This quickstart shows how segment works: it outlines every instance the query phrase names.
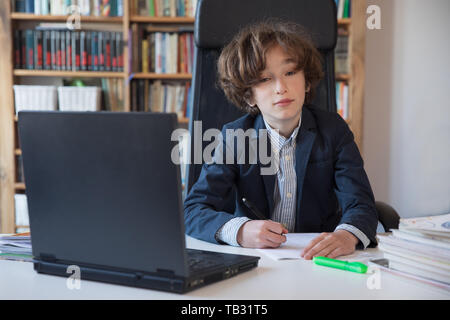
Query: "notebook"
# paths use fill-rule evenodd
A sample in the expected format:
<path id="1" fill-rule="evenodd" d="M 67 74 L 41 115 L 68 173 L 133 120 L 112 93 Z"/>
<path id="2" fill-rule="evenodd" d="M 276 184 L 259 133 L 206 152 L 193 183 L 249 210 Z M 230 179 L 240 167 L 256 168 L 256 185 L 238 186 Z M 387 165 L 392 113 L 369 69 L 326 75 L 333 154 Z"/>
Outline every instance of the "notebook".
<path id="1" fill-rule="evenodd" d="M 172 152 L 177 152 L 177 141 L 171 141 L 172 132 L 177 128 L 176 114 L 152 113 L 19 111 L 18 129 L 22 153 L 28 203 L 34 268 L 37 272 L 69 277 L 68 266 L 79 266 L 81 279 L 101 281 L 139 287 L 182 293 L 225 279 L 256 267 L 258 263 L 258 257 L 186 249 L 181 189 L 180 166 L 172 162 Z"/>

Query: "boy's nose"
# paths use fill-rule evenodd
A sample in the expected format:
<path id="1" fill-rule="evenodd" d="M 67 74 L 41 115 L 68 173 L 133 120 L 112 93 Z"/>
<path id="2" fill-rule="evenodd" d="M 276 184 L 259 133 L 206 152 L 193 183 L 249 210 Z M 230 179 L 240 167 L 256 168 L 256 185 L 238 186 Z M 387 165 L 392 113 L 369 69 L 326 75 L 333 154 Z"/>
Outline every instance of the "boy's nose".
<path id="1" fill-rule="evenodd" d="M 276 83 L 276 93 L 279 94 L 284 94 L 287 90 L 287 89 L 284 82 L 282 80 L 278 80 Z"/>

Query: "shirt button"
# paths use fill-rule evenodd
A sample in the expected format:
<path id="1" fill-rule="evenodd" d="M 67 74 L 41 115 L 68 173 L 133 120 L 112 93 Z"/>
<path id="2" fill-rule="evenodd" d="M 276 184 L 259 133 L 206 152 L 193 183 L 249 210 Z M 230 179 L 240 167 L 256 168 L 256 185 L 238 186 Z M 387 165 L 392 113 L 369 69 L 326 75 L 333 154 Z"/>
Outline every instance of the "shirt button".
<path id="1" fill-rule="evenodd" d="M 291 198 L 292 196 L 293 195 L 289 192 L 286 194 L 287 198 Z"/>
<path id="2" fill-rule="evenodd" d="M 290 160 L 290 156 L 285 156 L 285 160 L 288 161 Z"/>

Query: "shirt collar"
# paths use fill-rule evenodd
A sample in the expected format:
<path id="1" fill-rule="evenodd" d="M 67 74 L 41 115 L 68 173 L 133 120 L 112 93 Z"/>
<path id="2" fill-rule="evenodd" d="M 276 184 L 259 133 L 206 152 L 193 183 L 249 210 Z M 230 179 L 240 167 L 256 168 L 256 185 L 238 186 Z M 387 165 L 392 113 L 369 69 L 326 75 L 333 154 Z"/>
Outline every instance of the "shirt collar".
<path id="1" fill-rule="evenodd" d="M 277 130 L 272 128 L 266 121 L 263 116 L 263 120 L 266 127 L 268 131 L 269 137 L 273 148 L 278 151 L 281 150 L 284 145 L 288 144 L 295 143 L 296 138 L 301 125 L 301 122 L 302 116 L 300 116 L 299 123 L 298 125 L 294 130 L 289 138 L 285 138 L 285 137 L 279 134 Z"/>

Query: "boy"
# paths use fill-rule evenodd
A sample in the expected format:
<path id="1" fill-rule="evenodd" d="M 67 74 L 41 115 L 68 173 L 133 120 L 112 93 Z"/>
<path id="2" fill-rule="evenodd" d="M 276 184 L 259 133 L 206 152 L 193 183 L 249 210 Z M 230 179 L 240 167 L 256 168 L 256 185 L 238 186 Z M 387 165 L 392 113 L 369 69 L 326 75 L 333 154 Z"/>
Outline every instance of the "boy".
<path id="1" fill-rule="evenodd" d="M 198 180 L 193 186 L 185 201 L 185 221 L 187 234 L 200 239 L 212 242 L 252 248 L 277 247 L 287 240 L 284 234 L 291 232 L 323 232 L 302 251 L 302 258 L 311 259 L 315 256 L 326 256 L 332 258 L 353 253 L 355 249 L 376 245 L 375 236 L 378 218 L 370 185 L 364 169 L 362 160 L 348 125 L 337 114 L 324 111 L 311 104 L 317 84 L 323 76 L 319 53 L 298 25 L 279 21 L 269 21 L 251 25 L 241 30 L 223 50 L 218 61 L 219 84 L 230 101 L 249 114 L 223 127 L 223 136 L 227 130 L 267 130 L 272 154 L 276 154 L 276 174 L 262 176 L 260 168 L 264 167 L 259 158 L 257 163 L 225 162 L 217 161 L 204 165 Z M 226 200 L 233 191 L 235 195 L 235 208 L 233 212 L 226 211 L 230 204 Z M 262 215 L 267 219 L 255 218 L 255 210 Z"/>

